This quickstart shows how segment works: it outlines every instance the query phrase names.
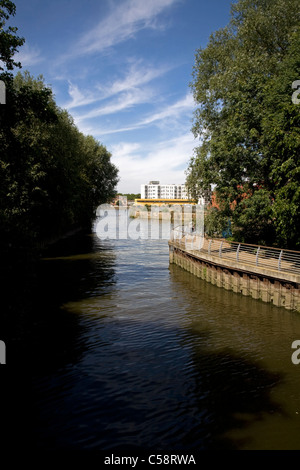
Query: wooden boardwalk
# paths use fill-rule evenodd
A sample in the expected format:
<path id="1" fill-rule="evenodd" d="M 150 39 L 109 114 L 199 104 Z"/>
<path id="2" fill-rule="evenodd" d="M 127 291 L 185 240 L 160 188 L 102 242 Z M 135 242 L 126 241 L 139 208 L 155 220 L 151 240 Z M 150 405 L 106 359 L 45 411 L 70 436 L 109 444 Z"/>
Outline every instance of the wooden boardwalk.
<path id="1" fill-rule="evenodd" d="M 204 238 L 194 234 L 179 234 L 173 231 L 169 244 L 170 252 L 170 263 L 176 264 L 200 278 L 218 286 L 266 302 L 270 302 L 279 307 L 300 311 L 300 252 L 279 249 L 275 248 L 231 242 L 224 239 L 214 239 Z"/>
<path id="2" fill-rule="evenodd" d="M 293 280 L 300 283 L 300 252 L 248 244 L 244 244 L 236 242 L 230 242 L 225 239 L 218 239 L 204 238 L 197 235 L 189 234 L 183 234 L 182 238 L 177 238 L 173 235 L 170 242 L 197 257 L 208 256 L 214 259 L 218 264 L 226 266 L 234 264 L 234 267 L 240 267 L 256 274 L 259 270 L 263 273 L 266 270 L 270 271 L 274 277 L 289 280 Z"/>

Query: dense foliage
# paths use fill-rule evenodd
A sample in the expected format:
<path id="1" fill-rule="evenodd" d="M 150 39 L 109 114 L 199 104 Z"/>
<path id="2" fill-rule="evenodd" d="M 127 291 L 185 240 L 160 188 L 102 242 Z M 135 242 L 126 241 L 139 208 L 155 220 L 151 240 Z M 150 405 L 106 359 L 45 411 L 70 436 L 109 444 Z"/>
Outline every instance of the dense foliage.
<path id="1" fill-rule="evenodd" d="M 300 79 L 300 15 L 299 0 L 240 0 L 232 5 L 230 22 L 228 26 L 212 34 L 206 48 L 197 50 L 191 86 L 198 107 L 195 114 L 193 132 L 201 141 L 191 160 L 187 172 L 187 184 L 193 197 L 199 197 L 203 190 L 213 187 L 216 195 L 218 215 L 215 211 L 210 215 L 219 221 L 232 221 L 233 236 L 238 240 L 252 243 L 277 244 L 283 247 L 300 248 L 300 153 L 300 106 L 292 100 L 294 82 Z"/>
<path id="2" fill-rule="evenodd" d="M 15 62 L 14 57 L 15 52 L 17 52 L 19 47 L 24 44 L 25 40 L 16 35 L 17 31 L 17 27 L 10 26 L 6 29 L 4 29 L 6 22 L 11 15 L 15 15 L 16 9 L 15 5 L 9 0 L 0 0 L 0 62 L 0 71 L 9 70 L 13 70 L 14 67 L 21 67 L 21 64 L 19 62 Z"/>
<path id="3" fill-rule="evenodd" d="M 132 193 L 118 193 L 119 196 L 122 196 L 127 197 L 127 200 L 132 201 L 136 200 L 134 199 L 138 199 L 142 196 L 141 195 L 139 192 L 138 194 Z"/>
<path id="4" fill-rule="evenodd" d="M 13 76 L 9 70 L 18 65 L 13 59 L 13 55 L 24 40 L 16 36 L 16 27 L 4 32 L 5 20 L 16 11 L 11 1 L 0 0 L 0 56 L 2 67 L 0 78 L 6 85 L 6 104 L 0 107 L 0 226 L 2 240 L 6 240 L 10 245 L 19 243 L 37 245 L 57 236 L 76 226 L 88 226 L 93 218 L 98 205 L 109 200 L 115 196 L 115 189 L 118 179 L 118 171 L 111 161 L 111 156 L 105 147 L 90 136 L 84 136 L 76 127 L 71 116 L 66 111 L 59 108 L 56 104 L 50 87 L 46 86 L 42 77 L 34 78 L 27 72 Z"/>

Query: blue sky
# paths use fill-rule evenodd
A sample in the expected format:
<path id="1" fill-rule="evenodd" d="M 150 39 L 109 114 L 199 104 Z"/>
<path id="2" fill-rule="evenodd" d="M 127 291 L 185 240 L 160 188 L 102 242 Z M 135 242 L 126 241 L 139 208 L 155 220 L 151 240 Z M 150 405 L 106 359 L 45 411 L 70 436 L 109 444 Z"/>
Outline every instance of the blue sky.
<path id="1" fill-rule="evenodd" d="M 57 105 L 68 110 L 81 132 L 92 135 L 112 153 L 112 161 L 119 169 L 120 181 L 118 187 L 119 192 L 140 192 L 140 185 L 151 180 L 159 180 L 162 184 L 185 183 L 185 171 L 197 143 L 191 131 L 195 105 L 189 87 L 191 81 L 196 49 L 205 47 L 211 33 L 229 23 L 231 1 L 225 0 L 25 0 L 14 0 L 18 12 L 10 23 L 18 27 L 18 34 L 25 37 L 27 43 L 19 50 L 18 59 L 26 70 L 36 77 L 41 74 L 54 93 Z"/>

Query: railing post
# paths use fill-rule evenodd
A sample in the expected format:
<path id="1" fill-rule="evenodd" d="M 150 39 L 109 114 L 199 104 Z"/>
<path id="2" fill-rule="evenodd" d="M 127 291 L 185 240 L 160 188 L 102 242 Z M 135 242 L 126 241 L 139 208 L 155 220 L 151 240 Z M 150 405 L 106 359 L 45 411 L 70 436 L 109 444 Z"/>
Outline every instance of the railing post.
<path id="1" fill-rule="evenodd" d="M 283 250 L 281 250 L 280 253 L 278 260 L 278 271 L 282 270 L 281 269 L 281 259 L 282 261 Z"/>
<path id="2" fill-rule="evenodd" d="M 208 249 L 208 253 L 210 256 L 211 252 L 211 248 L 212 238 L 209 242 Z"/>
<path id="3" fill-rule="evenodd" d="M 260 247 L 258 247 L 256 255 L 256 266 L 258 266 L 258 260 L 260 249 Z"/>
<path id="4" fill-rule="evenodd" d="M 239 244 L 237 249 L 236 256 L 236 260 L 238 263 L 239 259 L 239 252 L 241 244 Z"/>

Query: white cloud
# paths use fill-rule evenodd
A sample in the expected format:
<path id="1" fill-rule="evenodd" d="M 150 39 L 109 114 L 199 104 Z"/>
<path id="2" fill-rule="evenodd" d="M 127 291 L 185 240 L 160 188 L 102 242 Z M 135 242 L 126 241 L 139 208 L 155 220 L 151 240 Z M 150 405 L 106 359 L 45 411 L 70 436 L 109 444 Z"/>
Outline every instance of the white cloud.
<path id="1" fill-rule="evenodd" d="M 127 158 L 128 156 L 133 154 L 140 150 L 141 146 L 139 143 L 130 143 L 122 142 L 117 144 L 113 145 L 113 151 L 116 156 L 117 154 L 117 158 L 121 159 L 125 157 Z"/>
<path id="2" fill-rule="evenodd" d="M 134 36 L 139 31 L 146 28 L 155 28 L 154 19 L 163 11 L 179 0 L 153 0 L 149 1 L 133 0 L 122 1 L 117 6 L 113 4 L 112 12 L 105 18 L 100 21 L 95 28 L 82 36 L 76 48 L 74 49 L 78 55 L 90 53 L 102 52 L 106 49 L 122 42 Z"/>
<path id="3" fill-rule="evenodd" d="M 151 91 L 147 90 L 143 90 L 135 89 L 137 90 L 128 91 L 125 93 L 120 94 L 118 98 L 102 106 L 96 108 L 84 114 L 80 115 L 74 115 L 74 117 L 78 123 L 84 120 L 88 119 L 102 116 L 116 113 L 127 109 L 142 103 L 148 103 L 153 95 Z"/>
<path id="4" fill-rule="evenodd" d="M 179 100 L 172 105 L 169 106 L 165 104 L 163 110 L 155 113 L 131 125 L 127 126 L 112 128 L 108 129 L 101 126 L 97 129 L 91 126 L 90 129 L 98 135 L 101 133 L 101 136 L 106 135 L 127 132 L 139 129 L 155 123 L 163 122 L 164 126 L 168 120 L 172 120 L 173 124 L 172 125 L 174 128 L 174 119 L 179 121 L 183 114 L 188 113 L 192 114 L 195 104 L 192 96 L 189 92 L 184 98 Z M 139 92 L 129 93 L 120 96 L 119 99 L 105 106 L 93 110 L 85 114 L 74 116 L 75 121 L 78 126 L 82 127 L 81 123 L 86 119 L 98 117 L 107 114 L 112 114 L 121 111 L 138 104 L 150 102 L 152 97 L 151 93 L 144 90 Z"/>
<path id="5" fill-rule="evenodd" d="M 173 139 L 155 143 L 141 145 L 136 143 L 119 143 L 111 147 L 112 157 L 112 161 L 119 169 L 120 180 L 119 189 L 122 192 L 140 192 L 140 185 L 151 180 L 158 180 L 162 183 L 166 184 L 171 183 L 180 184 L 185 182 L 185 169 L 186 169 L 196 143 L 191 133 L 185 133 Z"/>
<path id="6" fill-rule="evenodd" d="M 165 66 L 161 67 L 157 66 L 156 67 L 144 66 L 141 61 L 137 61 L 131 66 L 129 70 L 126 74 L 124 78 L 119 79 L 115 81 L 109 86 L 105 86 L 99 85 L 98 88 L 103 94 L 106 97 L 112 96 L 121 92 L 140 87 L 165 74 L 165 73 L 171 69 Z"/>
<path id="7" fill-rule="evenodd" d="M 161 112 L 155 113 L 141 121 L 140 124 L 142 126 L 146 125 L 169 118 L 174 118 L 178 117 L 183 113 L 191 110 L 195 108 L 195 103 L 192 95 L 189 92 L 185 97 L 177 102 L 170 106 L 166 106 Z"/>
<path id="8" fill-rule="evenodd" d="M 45 59 L 41 58 L 40 51 L 37 47 L 31 46 L 29 46 L 26 42 L 19 51 L 14 56 L 14 60 L 21 63 L 23 67 L 27 67 L 35 65 L 41 62 Z"/>
<path id="9" fill-rule="evenodd" d="M 80 89 L 78 85 L 68 80 L 69 85 L 68 92 L 71 99 L 62 107 L 70 109 L 87 105 L 110 98 L 121 93 L 131 91 L 131 93 L 140 94 L 139 88 L 164 74 L 171 68 L 164 67 L 156 67 L 144 66 L 138 61 L 132 65 L 131 65 L 124 77 L 116 79 L 116 80 L 109 84 L 98 84 L 92 89 Z M 148 94 L 148 99 L 152 96 Z M 95 115 L 98 115 L 95 109 Z M 86 118 L 84 115 L 82 119 Z"/>
<path id="10" fill-rule="evenodd" d="M 97 96 L 91 91 L 89 91 L 85 90 L 84 92 L 80 90 L 78 86 L 69 81 L 69 86 L 68 93 L 71 98 L 71 101 L 70 101 L 63 106 L 63 108 L 65 108 L 69 109 L 90 104 L 96 101 L 97 101 Z"/>

